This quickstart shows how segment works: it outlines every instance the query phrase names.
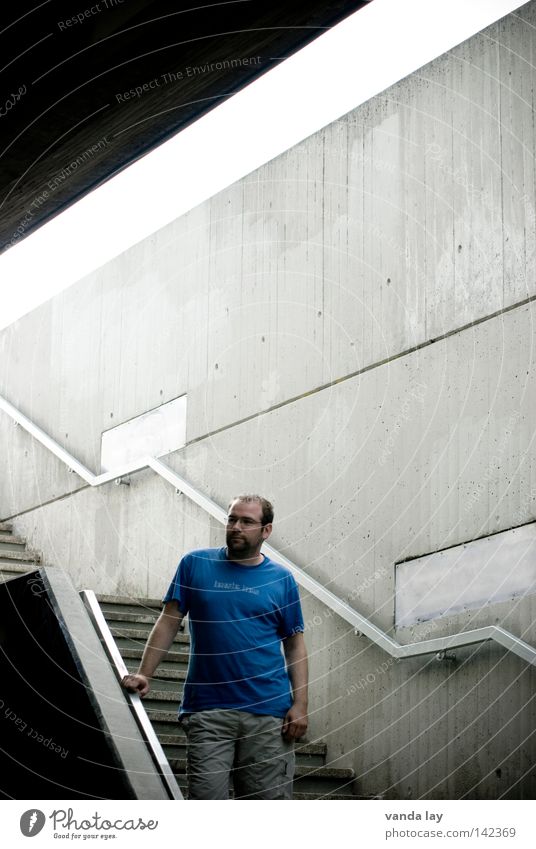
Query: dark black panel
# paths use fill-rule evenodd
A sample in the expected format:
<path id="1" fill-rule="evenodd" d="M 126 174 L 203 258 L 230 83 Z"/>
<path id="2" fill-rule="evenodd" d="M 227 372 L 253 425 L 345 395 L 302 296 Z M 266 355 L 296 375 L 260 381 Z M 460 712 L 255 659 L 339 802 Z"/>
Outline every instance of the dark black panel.
<path id="1" fill-rule="evenodd" d="M 133 792 L 94 706 L 69 647 L 70 636 L 63 632 L 39 574 L 35 572 L 0 585 L 0 798 L 30 799 L 85 798 L 133 799 Z"/>

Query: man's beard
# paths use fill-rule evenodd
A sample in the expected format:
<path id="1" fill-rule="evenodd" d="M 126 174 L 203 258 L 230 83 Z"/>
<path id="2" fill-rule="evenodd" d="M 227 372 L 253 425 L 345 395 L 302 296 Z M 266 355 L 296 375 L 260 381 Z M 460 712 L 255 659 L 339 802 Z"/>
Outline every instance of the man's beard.
<path id="1" fill-rule="evenodd" d="M 257 544 L 253 545 L 243 537 L 229 532 L 226 536 L 226 540 L 228 552 L 234 559 L 243 560 L 257 556 L 260 548 L 259 543 L 262 543 L 262 538 Z"/>

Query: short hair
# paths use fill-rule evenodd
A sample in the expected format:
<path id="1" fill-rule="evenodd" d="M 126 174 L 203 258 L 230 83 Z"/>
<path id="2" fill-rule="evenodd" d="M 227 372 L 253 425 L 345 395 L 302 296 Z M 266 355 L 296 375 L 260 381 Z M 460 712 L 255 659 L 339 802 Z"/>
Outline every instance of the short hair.
<path id="1" fill-rule="evenodd" d="M 255 502 L 260 505 L 262 513 L 262 525 L 273 523 L 274 513 L 274 509 L 272 503 L 262 496 L 255 494 L 241 494 L 232 498 L 227 508 L 228 512 L 230 508 L 235 501 L 246 502 Z"/>

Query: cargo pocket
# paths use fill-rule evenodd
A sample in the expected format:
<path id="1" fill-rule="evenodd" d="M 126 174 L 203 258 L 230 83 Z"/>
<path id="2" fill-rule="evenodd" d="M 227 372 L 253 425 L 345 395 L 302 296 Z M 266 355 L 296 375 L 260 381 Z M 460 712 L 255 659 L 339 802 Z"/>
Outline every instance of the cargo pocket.
<path id="1" fill-rule="evenodd" d="M 295 770 L 295 753 L 293 743 L 292 748 L 283 756 L 283 774 L 281 784 L 281 794 L 279 798 L 284 799 L 292 799 L 293 785 Z"/>

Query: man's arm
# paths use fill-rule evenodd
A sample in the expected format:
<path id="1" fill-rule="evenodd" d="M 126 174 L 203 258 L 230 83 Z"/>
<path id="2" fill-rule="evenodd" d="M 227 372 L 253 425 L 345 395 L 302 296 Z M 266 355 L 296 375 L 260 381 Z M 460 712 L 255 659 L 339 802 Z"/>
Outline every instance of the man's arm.
<path id="1" fill-rule="evenodd" d="M 131 691 L 135 691 L 142 697 L 148 693 L 150 688 L 149 680 L 153 675 L 159 664 L 164 658 L 172 644 L 183 618 L 183 614 L 179 609 L 177 601 L 174 600 L 166 603 L 148 638 L 139 668 L 137 673 L 126 675 L 122 680 L 122 686 Z"/>
<path id="2" fill-rule="evenodd" d="M 308 706 L 308 696 L 307 692 L 308 682 L 308 666 L 307 653 L 303 633 L 299 632 L 283 640 L 283 646 L 293 693 L 293 705 L 287 713 L 284 720 L 282 732 L 284 737 L 287 741 L 298 739 L 304 735 L 308 724 L 307 712 Z"/>

